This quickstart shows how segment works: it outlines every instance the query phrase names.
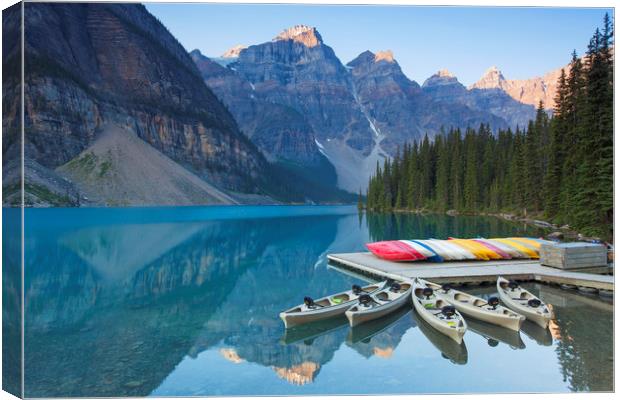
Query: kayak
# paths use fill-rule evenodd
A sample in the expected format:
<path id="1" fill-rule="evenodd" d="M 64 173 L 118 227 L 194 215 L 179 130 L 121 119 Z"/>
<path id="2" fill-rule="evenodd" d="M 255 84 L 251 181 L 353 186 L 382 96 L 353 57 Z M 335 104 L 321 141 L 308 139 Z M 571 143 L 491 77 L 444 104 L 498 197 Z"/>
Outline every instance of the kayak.
<path id="1" fill-rule="evenodd" d="M 497 288 L 500 298 L 507 306 L 516 311 L 543 328 L 547 328 L 549 321 L 553 316 L 548 306 L 530 292 L 522 288 L 517 282 L 508 280 L 500 276 L 497 280 Z"/>
<path id="2" fill-rule="evenodd" d="M 456 308 L 445 300 L 437 296 L 434 290 L 429 288 L 424 282 L 417 278 L 413 282 L 413 287 L 412 296 L 414 307 L 421 318 L 435 329 L 460 344 L 467 329 L 467 325 L 464 319 Z"/>
<path id="3" fill-rule="evenodd" d="M 492 244 L 486 241 L 483 241 L 479 239 L 471 239 L 480 245 L 485 246 L 485 247 L 499 255 L 502 259 L 512 259 L 512 255 L 504 251 L 495 245 Z"/>
<path id="4" fill-rule="evenodd" d="M 434 245 L 442 248 L 445 252 L 451 256 L 453 260 L 476 260 L 477 258 L 475 255 L 466 249 L 453 243 L 447 240 L 429 239 L 429 241 Z"/>
<path id="5" fill-rule="evenodd" d="M 423 255 L 425 260 L 432 257 L 436 255 L 436 253 L 427 247 L 413 240 L 399 240 L 399 242 L 411 247 L 419 253 Z"/>
<path id="6" fill-rule="evenodd" d="M 480 260 L 489 260 L 502 259 L 503 257 L 482 244 L 479 243 L 473 240 L 465 239 L 449 238 L 450 242 L 459 245 L 473 253 Z"/>
<path id="7" fill-rule="evenodd" d="M 512 247 L 519 251 L 522 255 L 522 258 L 535 258 L 535 259 L 539 258 L 538 252 L 533 249 L 529 247 L 524 245 L 518 241 L 513 240 L 509 239 L 499 238 L 490 239 L 495 242 L 499 242 Z"/>
<path id="8" fill-rule="evenodd" d="M 529 238 L 517 237 L 511 237 L 507 239 L 511 240 L 516 241 L 523 245 L 536 251 L 537 252 L 539 252 L 542 244 L 541 242 Z"/>
<path id="9" fill-rule="evenodd" d="M 400 281 L 387 284 L 381 289 L 371 294 L 359 296 L 356 303 L 348 309 L 345 313 L 351 327 L 354 327 L 368 321 L 374 320 L 391 313 L 410 301 L 411 286 L 410 282 Z"/>
<path id="10" fill-rule="evenodd" d="M 429 245 L 420 240 L 411 240 L 411 242 L 415 243 L 422 247 L 430 252 L 430 256 L 427 256 L 427 260 L 433 262 L 443 262 L 444 258 L 440 255 L 439 255 L 435 249 L 434 249 Z"/>
<path id="11" fill-rule="evenodd" d="M 315 300 L 309 297 L 304 297 L 304 303 L 284 311 L 279 314 L 287 329 L 301 324 L 322 320 L 344 314 L 357 301 L 360 296 L 370 294 L 378 291 L 384 287 L 386 283 L 386 281 L 361 287 L 354 285 L 351 290 L 342 292 Z"/>
<path id="12" fill-rule="evenodd" d="M 508 256 L 505 258 L 523 258 L 524 256 L 523 254 L 513 247 L 500 242 L 488 239 L 482 238 L 477 238 L 476 241 L 480 243 L 484 244 L 494 249 L 498 252 L 503 252 Z"/>
<path id="13" fill-rule="evenodd" d="M 432 255 L 429 251 L 425 249 L 423 254 L 418 250 L 422 247 L 418 244 L 406 243 L 407 241 L 393 240 L 391 241 L 383 241 L 371 243 L 367 243 L 366 246 L 374 255 L 380 258 L 391 261 L 412 261 L 425 260 L 427 257 L 424 253 L 428 253 L 431 257 Z"/>
<path id="14" fill-rule="evenodd" d="M 461 256 L 448 248 L 444 248 L 441 244 L 441 241 L 438 243 L 431 240 L 415 240 L 415 242 L 419 243 L 428 247 L 429 248 L 445 261 L 458 260 L 462 260 Z"/>
<path id="15" fill-rule="evenodd" d="M 499 304 L 499 300 L 496 296 L 485 299 L 451 288 L 450 285 L 440 285 L 420 279 L 418 280 L 432 289 L 437 297 L 444 300 L 452 305 L 461 313 L 486 322 L 513 330 L 518 331 L 525 318 L 525 317 Z"/>
<path id="16" fill-rule="evenodd" d="M 464 341 L 458 343 L 447 336 L 441 333 L 420 317 L 420 315 L 415 312 L 411 314 L 417 326 L 422 333 L 441 354 L 442 357 L 447 359 L 454 364 L 463 365 L 467 364 L 468 358 L 468 353 Z"/>

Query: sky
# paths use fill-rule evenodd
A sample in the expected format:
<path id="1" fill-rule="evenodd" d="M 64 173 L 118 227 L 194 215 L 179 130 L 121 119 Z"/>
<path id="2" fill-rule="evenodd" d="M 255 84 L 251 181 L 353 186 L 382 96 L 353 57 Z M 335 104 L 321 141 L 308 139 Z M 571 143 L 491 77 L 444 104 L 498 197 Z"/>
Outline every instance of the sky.
<path id="1" fill-rule="evenodd" d="M 365 50 L 376 51 L 390 49 L 406 75 L 421 84 L 439 69 L 447 69 L 458 77 L 459 81 L 466 85 L 476 82 L 488 67 L 496 65 L 507 79 L 524 79 L 538 76 L 568 63 L 573 49 L 582 55 L 595 29 L 601 26 L 605 11 L 613 17 L 613 10 L 600 8 L 433 7 L 411 6 L 365 6 L 212 4 L 146 3 L 147 9 L 160 20 L 188 51 L 198 49 L 207 56 L 216 57 L 236 44 L 251 45 L 269 41 L 285 28 L 299 24 L 315 26 L 328 46 L 332 47 L 344 65 Z"/>

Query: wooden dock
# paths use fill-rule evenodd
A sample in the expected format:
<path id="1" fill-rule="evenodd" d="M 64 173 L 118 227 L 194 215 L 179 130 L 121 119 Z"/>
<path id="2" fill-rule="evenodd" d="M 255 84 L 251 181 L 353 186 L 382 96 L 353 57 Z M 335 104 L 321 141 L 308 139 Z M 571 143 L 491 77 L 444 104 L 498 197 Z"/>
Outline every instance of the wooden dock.
<path id="1" fill-rule="evenodd" d="M 543 266 L 535 260 L 470 261 L 437 263 L 425 262 L 393 262 L 380 259 L 369 253 L 343 253 L 327 255 L 330 264 L 362 275 L 380 279 L 390 278 L 395 279 L 410 279 L 418 277 L 441 283 L 447 282 L 455 284 L 466 283 L 495 282 L 498 276 L 519 280 L 530 280 L 612 291 L 614 290 L 614 277 L 608 274 L 613 273 L 613 266 L 586 268 L 582 268 L 577 272 L 564 270 Z"/>

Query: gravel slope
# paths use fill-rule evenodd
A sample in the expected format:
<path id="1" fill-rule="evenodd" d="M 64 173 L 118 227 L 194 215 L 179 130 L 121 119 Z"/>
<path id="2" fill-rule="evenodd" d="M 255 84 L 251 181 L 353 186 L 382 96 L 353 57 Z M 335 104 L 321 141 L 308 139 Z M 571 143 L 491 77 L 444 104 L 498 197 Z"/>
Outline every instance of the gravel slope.
<path id="1" fill-rule="evenodd" d="M 139 138 L 131 131 L 115 125 L 108 125 L 95 142 L 71 161 L 57 168 L 58 172 L 71 180 L 88 199 L 91 204 L 113 206 L 172 205 L 238 204 L 234 199 L 200 178 L 163 154 Z"/>

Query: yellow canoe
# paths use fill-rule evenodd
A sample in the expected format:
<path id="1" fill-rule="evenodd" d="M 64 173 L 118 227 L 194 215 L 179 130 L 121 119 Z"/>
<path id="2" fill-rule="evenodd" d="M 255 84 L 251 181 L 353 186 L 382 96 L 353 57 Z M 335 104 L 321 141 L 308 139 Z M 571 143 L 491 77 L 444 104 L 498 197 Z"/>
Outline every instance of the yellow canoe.
<path id="1" fill-rule="evenodd" d="M 538 252 L 527 246 L 518 241 L 510 239 L 504 238 L 494 238 L 490 240 L 496 241 L 511 246 L 516 249 L 520 252 L 525 256 L 531 258 L 538 259 L 539 257 Z"/>
<path id="2" fill-rule="evenodd" d="M 452 238 L 448 241 L 458 245 L 473 253 L 478 259 L 483 260 L 491 260 L 502 259 L 503 257 L 482 244 L 470 239 L 456 239 Z"/>
<path id="3" fill-rule="evenodd" d="M 509 237 L 508 239 L 517 241 L 527 247 L 535 249 L 536 251 L 540 250 L 541 244 L 540 242 L 528 238 L 516 237 Z"/>

